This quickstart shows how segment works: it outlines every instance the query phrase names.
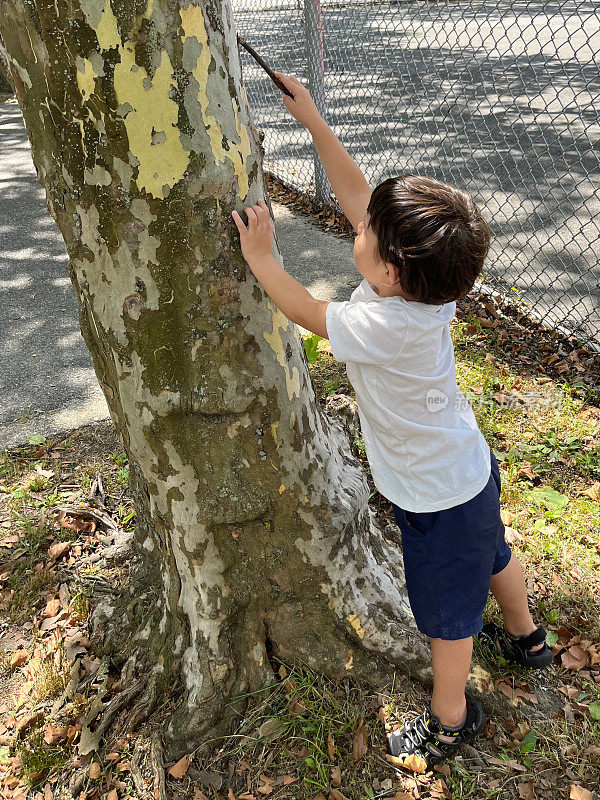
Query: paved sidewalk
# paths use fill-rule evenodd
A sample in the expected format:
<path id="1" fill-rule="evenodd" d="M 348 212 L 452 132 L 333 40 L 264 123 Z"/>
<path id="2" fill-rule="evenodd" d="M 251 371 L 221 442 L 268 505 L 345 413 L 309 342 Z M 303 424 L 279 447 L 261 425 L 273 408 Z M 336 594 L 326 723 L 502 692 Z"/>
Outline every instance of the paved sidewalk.
<path id="1" fill-rule="evenodd" d="M 109 417 L 108 409 L 94 372 L 90 356 L 79 329 L 76 296 L 66 270 L 67 257 L 60 232 L 46 209 L 44 191 L 38 181 L 18 105 L 14 102 L 0 103 L 0 449 L 14 447 L 27 442 L 30 436 L 48 436 Z M 318 298 L 332 300 L 347 299 L 352 290 L 350 284 L 361 278 L 355 268 L 351 243 L 325 233 L 282 205 L 273 204 L 278 240 L 286 269 Z"/>

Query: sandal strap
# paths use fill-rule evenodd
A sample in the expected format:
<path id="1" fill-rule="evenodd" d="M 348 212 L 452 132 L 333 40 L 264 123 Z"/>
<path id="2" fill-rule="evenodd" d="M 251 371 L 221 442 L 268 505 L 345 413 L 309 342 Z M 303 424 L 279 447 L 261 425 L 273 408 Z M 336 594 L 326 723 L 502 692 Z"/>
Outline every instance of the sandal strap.
<path id="1" fill-rule="evenodd" d="M 546 632 L 544 628 L 539 626 L 532 633 L 526 636 L 516 638 L 512 637 L 514 642 L 518 644 L 519 648 L 527 651 L 539 644 L 545 643 L 546 636 Z"/>

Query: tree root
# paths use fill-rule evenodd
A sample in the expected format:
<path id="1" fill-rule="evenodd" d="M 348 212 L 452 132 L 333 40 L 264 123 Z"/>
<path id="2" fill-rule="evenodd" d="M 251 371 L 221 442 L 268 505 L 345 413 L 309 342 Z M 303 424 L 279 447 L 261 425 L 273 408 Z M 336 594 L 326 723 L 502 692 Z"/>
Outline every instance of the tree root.
<path id="1" fill-rule="evenodd" d="M 158 795 L 157 800 L 167 800 L 165 773 L 164 753 L 162 741 L 159 731 L 154 731 L 151 736 L 150 753 L 150 759 L 154 777 L 154 785 L 155 792 L 154 796 L 156 797 L 156 789 L 158 789 Z"/>
<path id="2" fill-rule="evenodd" d="M 138 738 L 135 743 L 134 750 L 130 763 L 130 770 L 137 794 L 140 800 L 154 800 L 151 793 L 148 791 L 146 782 L 142 774 L 142 768 L 145 764 L 148 753 L 148 749 L 142 739 Z"/>
<path id="3" fill-rule="evenodd" d="M 132 699 L 142 692 L 147 682 L 147 678 L 141 678 L 114 697 L 104 712 L 102 719 L 98 726 L 94 731 L 94 735 L 99 741 L 104 736 L 119 711 L 130 703 Z"/>
<path id="4" fill-rule="evenodd" d="M 159 730 L 151 732 L 149 744 L 141 739 L 136 740 L 133 756 L 130 761 L 130 770 L 139 800 L 167 800 L 164 753 L 162 741 Z M 149 790 L 147 780 L 143 777 L 143 772 L 149 769 L 151 773 L 151 781 Z"/>
<path id="5" fill-rule="evenodd" d="M 134 707 L 129 718 L 129 724 L 130 730 L 135 731 L 141 723 L 147 720 L 158 704 L 158 684 L 156 677 L 152 676 L 148 682 L 144 692 Z"/>
<path id="6" fill-rule="evenodd" d="M 81 792 L 88 776 L 89 769 L 86 767 L 78 770 L 71 778 L 69 785 L 69 790 L 72 797 L 77 797 Z"/>

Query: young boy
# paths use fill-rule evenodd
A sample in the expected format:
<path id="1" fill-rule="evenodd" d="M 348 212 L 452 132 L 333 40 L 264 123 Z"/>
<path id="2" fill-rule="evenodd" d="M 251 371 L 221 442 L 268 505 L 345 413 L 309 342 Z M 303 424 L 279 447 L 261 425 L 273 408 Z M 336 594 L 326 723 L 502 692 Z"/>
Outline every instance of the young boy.
<path id="1" fill-rule="evenodd" d="M 500 478 L 497 462 L 479 430 L 472 409 L 456 384 L 454 354 L 448 326 L 456 311 L 456 300 L 468 294 L 481 270 L 490 244 L 490 231 L 469 194 L 429 178 L 407 175 L 387 179 L 372 192 L 363 175 L 321 116 L 306 89 L 294 77 L 275 72 L 295 97 L 281 96 L 285 107 L 309 130 L 339 204 L 357 232 L 354 247 L 355 264 L 364 279 L 347 302 L 325 302 L 316 299 L 281 268 L 271 254 L 272 223 L 265 202 L 246 209 L 248 226 L 233 212 L 246 262 L 278 308 L 291 320 L 329 340 L 334 358 L 346 363 L 347 375 L 355 390 L 366 451 L 376 488 L 390 501 L 401 533 L 408 595 L 417 626 L 430 639 L 434 680 L 431 706 L 388 737 L 389 751 L 400 759 L 417 753 L 430 765 L 441 762 L 482 729 L 484 718 L 480 704 L 465 695 L 474 635 L 481 632 L 506 659 L 531 668 L 547 667 L 553 657 L 545 642 L 545 631 L 531 620 L 522 568 L 505 541 L 499 506 Z M 482 614 L 490 588 L 501 608 L 504 626 L 482 625 Z"/>

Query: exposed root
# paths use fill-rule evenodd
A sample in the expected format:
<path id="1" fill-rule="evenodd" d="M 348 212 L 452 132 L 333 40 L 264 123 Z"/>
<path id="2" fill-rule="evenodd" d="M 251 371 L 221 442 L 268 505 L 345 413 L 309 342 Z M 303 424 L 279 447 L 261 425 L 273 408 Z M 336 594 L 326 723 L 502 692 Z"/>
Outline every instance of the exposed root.
<path id="1" fill-rule="evenodd" d="M 106 709 L 100 723 L 93 733 L 98 740 L 102 738 L 112 723 L 119 711 L 130 703 L 143 689 L 147 682 L 147 679 L 143 678 L 137 681 L 125 689 L 115 696 Z"/>
<path id="2" fill-rule="evenodd" d="M 149 749 L 144 740 L 137 738 L 135 743 L 134 750 L 130 763 L 130 770 L 139 800 L 154 800 L 151 793 L 147 789 L 146 782 L 142 774 L 142 769 L 146 764 Z"/>
<path id="3" fill-rule="evenodd" d="M 119 529 L 118 525 L 110 515 L 102 510 L 88 507 L 72 505 L 73 506 L 56 506 L 51 509 L 51 513 L 58 513 L 62 519 L 67 515 L 93 520 L 97 526 L 103 527 L 106 531 L 115 535 L 118 533 Z"/>
<path id="4" fill-rule="evenodd" d="M 480 767 L 485 767 L 486 763 L 483 759 L 480 752 L 471 745 L 467 743 L 463 743 L 461 747 L 463 751 L 467 757 Z"/>
<path id="5" fill-rule="evenodd" d="M 89 767 L 87 767 L 77 770 L 71 778 L 69 784 L 69 790 L 73 798 L 74 797 L 78 797 L 81 792 L 86 781 L 88 779 Z"/>
<path id="6" fill-rule="evenodd" d="M 150 753 L 150 760 L 154 777 L 154 797 L 158 800 L 167 800 L 166 784 L 165 777 L 165 767 L 163 746 L 161 737 L 159 731 L 154 731 L 151 736 Z"/>
<path id="7" fill-rule="evenodd" d="M 133 709 L 129 718 L 129 728 L 132 732 L 137 729 L 141 723 L 147 720 L 158 704 L 158 683 L 156 677 L 152 676 L 149 681 L 142 696 Z"/>

